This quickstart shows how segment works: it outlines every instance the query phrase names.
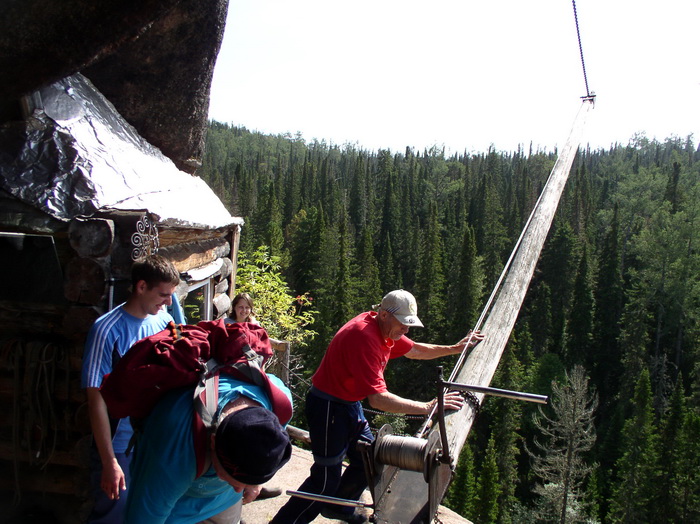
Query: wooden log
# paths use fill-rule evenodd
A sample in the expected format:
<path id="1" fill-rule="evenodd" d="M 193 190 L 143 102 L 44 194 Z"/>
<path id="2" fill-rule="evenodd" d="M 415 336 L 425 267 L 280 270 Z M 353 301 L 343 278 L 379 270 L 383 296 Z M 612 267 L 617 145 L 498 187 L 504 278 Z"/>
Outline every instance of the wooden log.
<path id="1" fill-rule="evenodd" d="M 45 336 L 56 335 L 61 329 L 65 307 L 53 304 L 25 303 L 10 301 L 0 301 L 0 331 L 4 340 L 17 336 L 23 337 L 28 336 L 35 337 L 40 334 Z"/>
<path id="2" fill-rule="evenodd" d="M 42 470 L 34 467 L 23 467 L 19 473 L 19 486 L 22 491 L 50 493 L 83 496 L 87 496 L 88 490 L 88 472 L 83 468 L 77 468 L 69 466 L 49 466 Z M 13 490 L 17 487 L 14 479 L 13 466 L 12 462 L 0 462 L 0 490 Z"/>
<path id="3" fill-rule="evenodd" d="M 223 228 L 211 229 L 199 229 L 183 227 L 184 228 L 163 227 L 159 227 L 159 238 L 161 248 L 167 248 L 173 245 L 220 238 L 226 238 L 230 232 L 238 226 L 232 225 Z"/>
<path id="4" fill-rule="evenodd" d="M 224 293 L 215 296 L 213 300 L 214 310 L 214 318 L 219 318 L 226 314 L 229 310 L 231 306 L 231 301 L 229 297 Z"/>
<path id="5" fill-rule="evenodd" d="M 67 338 L 71 340 L 80 341 L 84 342 L 87 334 L 90 328 L 94 322 L 101 314 L 99 310 L 92 306 L 72 306 L 65 310 L 61 327 L 61 333 Z"/>
<path id="6" fill-rule="evenodd" d="M 567 142 L 561 150 L 548 181 L 525 229 L 522 234 L 520 245 L 514 254 L 513 261 L 491 310 L 481 328 L 486 335 L 486 339 L 475 348 L 467 358 L 462 368 L 455 371 L 455 381 L 459 383 L 488 386 L 495 372 L 516 320 L 556 211 L 578 149 L 586 118 L 593 105 L 591 101 L 584 100 L 573 126 Z M 473 409 L 468 406 L 446 417 L 448 439 L 451 451 L 458 456 L 466 440 L 475 416 Z M 476 394 L 477 398 L 483 399 L 483 394 Z"/>
<path id="7" fill-rule="evenodd" d="M 223 258 L 218 258 L 213 261 L 202 266 L 190 269 L 180 275 L 190 284 L 198 282 L 207 281 L 219 275 L 223 262 Z"/>
<path id="8" fill-rule="evenodd" d="M 87 219 L 78 217 L 71 220 L 68 231 L 69 241 L 72 248 L 77 252 L 80 257 L 87 258 L 97 258 L 106 256 L 111 252 L 115 237 L 115 226 L 113 221 L 100 218 L 91 218 Z"/>
<path id="9" fill-rule="evenodd" d="M 229 295 L 232 300 L 236 296 L 236 277 L 238 265 L 238 256 L 240 237 L 241 225 L 238 225 L 231 233 L 231 251 L 230 256 L 233 266 L 230 281 Z"/>
<path id="10" fill-rule="evenodd" d="M 230 249 L 229 243 L 223 238 L 209 240 L 175 245 L 165 248 L 159 250 L 159 254 L 167 258 L 172 261 L 178 271 L 185 272 L 191 269 L 197 268 L 229 255 Z"/>
<path id="11" fill-rule="evenodd" d="M 67 264 L 64 274 L 64 294 L 67 299 L 73 302 L 81 304 L 100 305 L 106 295 L 108 272 L 104 265 L 94 259 L 76 257 Z"/>
<path id="12" fill-rule="evenodd" d="M 215 285 L 214 290 L 215 295 L 224 293 L 228 292 L 229 284 L 228 280 L 224 279 L 220 281 Z M 230 300 L 229 298 L 229 302 L 230 304 Z"/>
<path id="13" fill-rule="evenodd" d="M 76 378 L 67 383 L 63 380 L 60 380 L 55 383 L 52 393 L 54 400 L 58 402 L 70 402 L 74 404 L 79 405 L 86 401 L 86 394 L 80 387 L 80 379 Z M 6 398 L 13 402 L 15 392 L 15 383 L 13 379 L 0 376 L 0 397 Z"/>
<path id="14" fill-rule="evenodd" d="M 303 442 L 307 444 L 311 444 L 311 440 L 308 431 L 301 429 L 291 425 L 287 425 L 286 430 L 290 437 L 291 438 L 297 441 Z"/>
<path id="15" fill-rule="evenodd" d="M 0 460 L 10 461 L 17 460 L 27 465 L 32 463 L 41 462 L 41 457 L 38 459 L 27 450 L 22 449 L 18 449 L 10 442 L 0 441 Z M 60 450 L 54 450 L 48 458 L 48 463 L 56 465 L 80 467 L 86 466 L 79 459 L 74 451 Z"/>
<path id="16" fill-rule="evenodd" d="M 270 338 L 271 347 L 275 350 L 275 356 L 277 363 L 270 367 L 269 371 L 276 375 L 285 384 L 289 385 L 289 367 L 291 348 L 291 343 L 288 341 Z"/>
<path id="17" fill-rule="evenodd" d="M 233 263 L 229 257 L 222 257 L 222 266 L 220 272 L 220 279 L 225 279 L 231 275 L 233 271 Z"/>

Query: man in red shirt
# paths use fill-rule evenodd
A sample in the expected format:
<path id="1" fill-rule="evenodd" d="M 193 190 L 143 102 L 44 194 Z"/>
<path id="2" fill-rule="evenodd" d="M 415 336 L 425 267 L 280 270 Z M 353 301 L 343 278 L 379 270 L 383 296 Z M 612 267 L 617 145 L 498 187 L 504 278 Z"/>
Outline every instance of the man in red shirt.
<path id="1" fill-rule="evenodd" d="M 417 304 L 412 294 L 404 290 L 394 290 L 384 297 L 377 311 L 362 313 L 345 324 L 334 336 L 320 365 L 312 379 L 312 387 L 307 397 L 306 410 L 314 460 L 309 476 L 300 487 L 299 491 L 357 500 L 367 485 L 362 460 L 356 448 L 359 440 L 371 442 L 373 438 L 366 420 L 360 401 L 366 398 L 373 408 L 387 412 L 409 414 L 428 414 L 437 403 L 437 399 L 425 402 L 403 398 L 388 391 L 384 377 L 384 371 L 389 359 L 403 356 L 414 359 L 431 359 L 461 353 L 467 343 L 473 347 L 484 338 L 479 332 L 468 335 L 455 345 L 440 345 L 414 342 L 406 336 L 410 327 L 424 327 L 417 315 Z M 292 497 L 278 512 L 270 524 L 299 524 L 311 522 L 320 512 L 325 517 L 352 523 L 366 522 L 364 517 L 348 508 Z M 446 409 L 459 410 L 464 402 L 458 392 L 448 392 L 444 397 Z M 350 463 L 341 476 L 342 462 L 346 455 Z"/>

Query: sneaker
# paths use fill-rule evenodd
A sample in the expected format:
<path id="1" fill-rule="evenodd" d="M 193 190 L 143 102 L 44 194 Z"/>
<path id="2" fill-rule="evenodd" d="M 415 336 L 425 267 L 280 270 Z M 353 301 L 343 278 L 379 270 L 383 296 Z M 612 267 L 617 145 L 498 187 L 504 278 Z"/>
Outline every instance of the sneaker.
<path id="1" fill-rule="evenodd" d="M 279 487 L 267 487 L 263 486 L 258 495 L 256 499 L 257 500 L 267 499 L 276 497 L 282 494 L 282 489 Z"/>
<path id="2" fill-rule="evenodd" d="M 367 518 L 363 515 L 355 511 L 351 512 L 344 512 L 334 507 L 324 507 L 321 511 L 321 515 L 325 518 L 333 520 L 337 520 L 352 524 L 363 524 L 368 522 Z"/>

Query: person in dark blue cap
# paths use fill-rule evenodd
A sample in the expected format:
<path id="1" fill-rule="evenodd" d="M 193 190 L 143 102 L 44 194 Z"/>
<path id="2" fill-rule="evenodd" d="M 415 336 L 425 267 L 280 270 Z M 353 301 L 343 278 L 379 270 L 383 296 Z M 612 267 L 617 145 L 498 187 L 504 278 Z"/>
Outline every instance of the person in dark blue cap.
<path id="1" fill-rule="evenodd" d="M 136 446 L 131 472 L 132 479 L 126 506 L 125 524 L 197 524 L 239 524 L 242 504 L 255 500 L 262 484 L 268 481 L 290 459 L 292 447 L 287 434 L 274 413 L 270 411 L 271 403 L 263 388 L 221 374 L 219 378 L 218 422 L 210 440 L 210 467 L 201 477 L 196 476 L 196 458 L 193 443 L 193 393 L 191 389 L 172 392 L 159 402 L 146 420 Z M 291 399 L 290 392 L 276 376 L 268 375 L 273 382 Z"/>

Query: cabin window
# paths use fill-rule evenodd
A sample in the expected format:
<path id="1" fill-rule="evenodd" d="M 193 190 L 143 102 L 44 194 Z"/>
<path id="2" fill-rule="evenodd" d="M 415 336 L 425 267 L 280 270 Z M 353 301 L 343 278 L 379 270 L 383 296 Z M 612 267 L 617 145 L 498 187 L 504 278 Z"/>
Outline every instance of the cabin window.
<path id="1" fill-rule="evenodd" d="M 211 279 L 189 284 L 188 293 L 184 301 L 183 307 L 185 316 L 188 324 L 195 324 L 203 320 L 212 320 L 213 302 Z"/>
<path id="2" fill-rule="evenodd" d="M 63 291 L 63 273 L 58 257 L 53 237 L 48 235 L 28 234 L 9 232 L 0 232 L 0 273 L 3 277 L 3 284 L 0 288 L 0 300 L 10 300 L 18 302 L 50 304 L 62 304 L 66 302 Z"/>

